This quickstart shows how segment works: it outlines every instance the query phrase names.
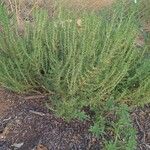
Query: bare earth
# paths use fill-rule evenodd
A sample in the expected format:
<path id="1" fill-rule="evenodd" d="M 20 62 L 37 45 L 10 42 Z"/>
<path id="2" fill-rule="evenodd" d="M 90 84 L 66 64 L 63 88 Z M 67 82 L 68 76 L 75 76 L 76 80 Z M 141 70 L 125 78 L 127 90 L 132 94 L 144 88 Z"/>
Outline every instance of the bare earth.
<path id="1" fill-rule="evenodd" d="M 14 150 L 12 149 L 21 150 L 99 150 L 103 149 L 102 146 L 103 139 L 98 139 L 91 134 L 88 130 L 91 123 L 86 121 L 82 122 L 76 120 L 69 123 L 66 122 L 62 119 L 57 117 L 45 107 L 45 103 L 48 99 L 48 96 L 38 95 L 18 95 L 6 90 L 2 89 L 0 91 L 0 150 Z M 150 105 L 148 105 L 143 108 L 138 108 L 134 110 L 131 114 L 134 126 L 137 131 L 137 137 L 138 145 L 137 150 L 149 150 L 150 146 Z"/>
<path id="2" fill-rule="evenodd" d="M 72 150 L 76 149 L 87 150 L 85 149 L 97 150 L 101 148 L 101 142 L 93 136 L 87 131 L 90 125 L 90 122 L 85 122 L 73 121 L 69 123 L 65 122 L 63 119 L 55 117 L 52 112 L 49 111 L 45 106 L 45 102 L 47 101 L 47 97 L 43 97 L 40 95 L 23 96 L 17 95 L 8 91 L 1 90 L 1 96 L 0 101 L 1 107 L 7 108 L 7 103 L 2 103 L 5 101 L 9 103 L 11 96 L 11 100 L 15 104 L 6 111 L 1 110 L 0 121 L 0 150 L 11 150 L 14 148 L 21 150 L 30 150 L 34 149 L 37 150 L 38 145 L 42 145 L 45 148 L 49 150 Z M 23 145 L 18 148 L 14 146 L 21 143 Z M 38 150 L 43 150 L 42 148 Z"/>

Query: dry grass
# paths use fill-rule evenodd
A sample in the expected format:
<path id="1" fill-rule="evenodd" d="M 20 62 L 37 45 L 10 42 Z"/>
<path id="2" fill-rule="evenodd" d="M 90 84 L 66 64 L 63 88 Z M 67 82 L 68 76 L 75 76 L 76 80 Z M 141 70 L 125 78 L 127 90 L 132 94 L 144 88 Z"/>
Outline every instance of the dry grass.
<path id="1" fill-rule="evenodd" d="M 54 0 L 3 0 L 3 1 L 7 7 L 9 14 L 12 14 L 9 16 L 13 16 L 15 14 L 18 27 L 18 31 L 21 33 L 25 32 L 24 31 L 25 22 L 28 21 L 32 22 L 33 18 L 32 17 L 32 13 L 34 9 L 39 8 L 44 8 L 48 10 L 49 16 L 53 16 L 51 15 L 54 14 Z"/>
<path id="2" fill-rule="evenodd" d="M 68 7 L 80 9 L 99 9 L 103 7 L 107 6 L 113 3 L 116 0 L 3 0 L 6 4 L 11 12 L 15 12 L 17 11 L 21 13 L 24 17 L 30 15 L 30 14 L 35 7 L 42 7 L 48 9 L 48 11 L 52 13 L 53 9 L 54 6 L 56 2 L 61 2 L 59 3 L 63 4 Z"/>
<path id="3" fill-rule="evenodd" d="M 21 33 L 25 32 L 24 31 L 24 26 L 26 21 L 30 21 L 31 22 L 33 20 L 32 15 L 32 11 L 36 8 L 44 8 L 47 10 L 50 17 L 53 16 L 56 9 L 58 3 L 56 2 L 60 2 L 60 4 L 68 8 L 79 10 L 83 10 L 87 9 L 92 10 L 96 10 L 101 8 L 112 4 L 115 0 L 2 0 L 6 5 L 10 14 L 15 14 L 17 23 L 18 25 L 18 31 Z"/>
<path id="4" fill-rule="evenodd" d="M 107 6 L 113 3 L 115 1 L 113 0 L 66 0 L 65 4 L 74 8 L 85 9 L 90 9 L 94 10 L 95 9 L 99 9 L 103 7 Z"/>
<path id="5" fill-rule="evenodd" d="M 48 9 L 50 11 L 52 11 L 52 9 L 54 6 L 54 1 L 52 0 L 3 0 L 3 1 L 6 5 L 8 8 L 10 12 L 15 12 L 18 16 L 19 14 L 23 17 L 29 16 L 35 8 L 40 7 L 42 7 Z"/>

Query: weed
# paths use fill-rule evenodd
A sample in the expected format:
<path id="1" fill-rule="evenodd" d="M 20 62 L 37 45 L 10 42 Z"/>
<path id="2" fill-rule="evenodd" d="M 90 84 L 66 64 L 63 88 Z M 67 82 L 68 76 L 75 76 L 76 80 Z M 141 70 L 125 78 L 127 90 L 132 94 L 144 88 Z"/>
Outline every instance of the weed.
<path id="1" fill-rule="evenodd" d="M 111 7 L 103 9 L 99 11 L 84 11 L 76 12 L 64 9 L 60 7 L 57 16 L 49 20 L 48 14 L 46 10 L 36 9 L 32 11 L 33 19 L 32 23 L 24 22 L 23 34 L 18 29 L 14 19 L 10 19 L 3 5 L 0 5 L 0 84 L 14 91 L 21 92 L 42 88 L 47 91 L 51 91 L 55 93 L 51 100 L 51 109 L 58 115 L 68 120 L 80 118 L 79 120 L 90 119 L 94 122 L 89 130 L 98 136 L 105 137 L 105 133 L 110 129 L 113 139 L 107 141 L 105 145 L 107 149 L 124 149 L 131 150 L 135 149 L 136 144 L 135 139 L 135 133 L 130 120 L 128 107 L 124 104 L 127 103 L 129 106 L 142 105 L 149 102 L 149 92 L 150 86 L 149 73 L 149 60 L 145 56 L 149 51 L 149 47 L 147 44 L 142 48 L 137 46 L 135 40 L 139 32 L 138 6 L 134 2 L 128 3 L 121 1 Z M 108 121 L 107 114 L 111 113 L 118 118 Z M 89 111 L 94 112 L 91 117 L 89 113 L 85 112 L 83 108 L 89 108 Z M 147 35 L 146 40 L 148 40 Z"/>

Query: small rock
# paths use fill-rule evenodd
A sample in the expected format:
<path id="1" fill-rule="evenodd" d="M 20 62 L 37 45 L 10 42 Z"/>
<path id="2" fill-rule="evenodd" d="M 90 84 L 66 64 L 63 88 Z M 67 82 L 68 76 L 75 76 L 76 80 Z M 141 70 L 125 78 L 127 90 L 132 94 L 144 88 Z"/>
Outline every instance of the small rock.
<path id="1" fill-rule="evenodd" d="M 21 148 L 22 147 L 24 143 L 15 143 L 11 146 L 17 148 Z"/>
<path id="2" fill-rule="evenodd" d="M 44 145 L 40 144 L 36 147 L 36 150 L 48 150 Z"/>

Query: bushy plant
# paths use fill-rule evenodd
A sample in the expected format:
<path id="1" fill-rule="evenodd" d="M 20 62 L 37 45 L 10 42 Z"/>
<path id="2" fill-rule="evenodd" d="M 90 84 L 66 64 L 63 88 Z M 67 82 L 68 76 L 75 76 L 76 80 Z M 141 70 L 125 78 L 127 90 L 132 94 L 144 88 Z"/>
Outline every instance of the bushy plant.
<path id="1" fill-rule="evenodd" d="M 44 89 L 45 91 L 54 93 L 51 98 L 51 103 L 49 107 L 58 115 L 68 120 L 76 118 L 81 120 L 86 119 L 93 119 L 94 124 L 89 130 L 98 135 L 103 135 L 105 131 L 105 127 L 106 121 L 104 117 L 104 110 L 109 99 L 113 97 L 113 105 L 117 103 L 120 107 L 118 111 L 121 116 L 118 122 L 114 124 L 113 129 L 116 133 L 116 140 L 107 144 L 108 148 L 119 146 L 116 143 L 121 136 L 126 134 L 122 131 L 130 123 L 128 116 L 124 116 L 122 104 L 126 103 L 132 106 L 139 104 L 144 104 L 149 102 L 149 92 L 150 86 L 149 73 L 149 59 L 145 58 L 145 54 L 149 53 L 149 46 L 139 47 L 136 44 L 135 40 L 139 32 L 139 21 L 137 18 L 138 6 L 131 2 L 132 3 L 119 2 L 108 8 L 103 9 L 99 11 L 79 11 L 77 12 L 60 8 L 57 15 L 53 18 L 49 18 L 48 13 L 44 10 L 36 9 L 33 13 L 33 23 L 25 22 L 22 35 L 18 29 L 17 25 L 8 15 L 5 10 L 4 6 L 0 5 L 0 84 L 14 91 L 21 92 L 32 90 Z M 133 136 L 130 144 L 130 136 L 126 135 L 127 145 L 133 147 L 134 147 L 134 143 Z M 89 115 L 93 111 L 93 117 Z M 85 108 L 89 108 L 86 113 Z M 106 112 L 111 111 L 108 108 Z M 124 120 L 121 119 L 123 114 Z"/>

